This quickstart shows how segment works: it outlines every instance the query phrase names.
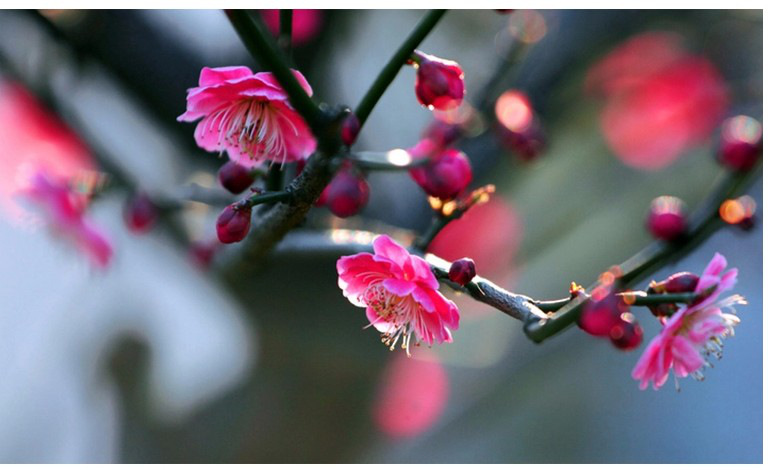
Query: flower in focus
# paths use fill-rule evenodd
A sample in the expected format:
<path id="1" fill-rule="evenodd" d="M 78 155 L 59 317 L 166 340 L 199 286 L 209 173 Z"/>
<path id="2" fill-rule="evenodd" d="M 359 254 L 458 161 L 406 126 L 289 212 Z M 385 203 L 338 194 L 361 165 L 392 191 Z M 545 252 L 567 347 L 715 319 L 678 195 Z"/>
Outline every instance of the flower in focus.
<path id="1" fill-rule="evenodd" d="M 292 34 L 292 45 L 301 45 L 308 42 L 315 37 L 320 30 L 322 25 L 322 11 L 315 9 L 293 9 Z M 275 9 L 269 9 L 265 10 L 261 10 L 261 15 L 269 30 L 275 35 L 279 34 L 280 28 L 280 19 L 279 10 Z"/>
<path id="2" fill-rule="evenodd" d="M 647 170 L 658 170 L 671 164 L 685 151 L 704 142 L 718 123 L 728 106 L 728 89 L 717 68 L 707 58 L 687 52 L 679 35 L 660 32 L 648 32 L 635 37 L 622 44 L 591 68 L 586 79 L 586 90 L 602 97 L 604 101 L 601 117 L 602 131 L 609 147 L 626 165 Z"/>
<path id="3" fill-rule="evenodd" d="M 632 378 L 640 381 L 640 389 L 645 390 L 651 381 L 654 389 L 658 389 L 667 381 L 671 368 L 676 378 L 691 375 L 698 380 L 703 380 L 702 369 L 707 366 L 709 357 L 721 358 L 723 339 L 734 334 L 734 327 L 741 321 L 734 314 L 723 311 L 724 308 L 733 312 L 732 304 L 745 304 L 745 300 L 737 294 L 718 301 L 720 294 L 734 286 L 737 276 L 737 268 L 730 269 L 723 273 L 727 265 L 726 259 L 717 252 L 700 277 L 694 291 L 696 293 L 704 293 L 694 303 L 681 307 L 672 317 L 662 317 L 663 329 L 648 345 L 632 372 Z"/>
<path id="4" fill-rule="evenodd" d="M 366 308 L 366 315 L 372 326 L 382 333 L 382 341 L 393 350 L 398 340 L 402 338 L 402 347 L 410 355 L 410 346 L 412 335 L 429 345 L 452 341 L 450 330 L 457 330 L 459 322 L 459 312 L 455 304 L 446 298 L 438 291 L 439 285 L 428 263 L 419 256 L 412 255 L 388 236 L 380 235 L 372 242 L 375 254 L 365 253 L 342 257 L 337 261 L 338 282 L 344 294 L 353 305 Z"/>
<path id="5" fill-rule="evenodd" d="M 287 95 L 270 72 L 253 73 L 248 67 L 240 66 L 215 68 L 204 67 L 201 72 L 198 87 L 188 89 L 186 112 L 178 117 L 178 121 L 192 122 L 201 119 L 196 128 L 194 135 L 197 144 L 205 150 L 215 152 L 227 152 L 230 159 L 248 168 L 254 168 L 264 161 L 279 163 L 293 162 L 305 159 L 316 149 L 316 141 L 302 117 L 290 105 Z M 293 71 L 301 87 L 311 96 L 313 90 L 300 72 Z"/>
<path id="6" fill-rule="evenodd" d="M 415 51 L 416 59 L 412 59 L 412 63 L 418 68 L 415 86 L 415 90 L 418 101 L 431 110 L 447 110 L 458 107 L 461 103 L 465 93 L 464 74 L 458 63 Z"/>
<path id="7" fill-rule="evenodd" d="M 65 180 L 59 180 L 50 176 L 43 171 L 38 171 L 32 176 L 29 187 L 21 192 L 26 198 L 42 208 L 48 221 L 55 232 L 69 240 L 90 257 L 93 263 L 101 268 L 107 267 L 113 255 L 113 249 L 110 242 L 100 229 L 84 216 L 87 205 L 87 199 L 85 195 L 71 189 Z"/>

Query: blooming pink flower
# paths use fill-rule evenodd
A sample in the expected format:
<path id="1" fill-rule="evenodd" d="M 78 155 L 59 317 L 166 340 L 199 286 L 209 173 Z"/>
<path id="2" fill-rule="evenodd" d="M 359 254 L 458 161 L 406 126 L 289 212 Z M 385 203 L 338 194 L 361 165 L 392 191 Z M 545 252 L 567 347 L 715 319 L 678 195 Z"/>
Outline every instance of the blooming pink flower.
<path id="1" fill-rule="evenodd" d="M 22 193 L 31 201 L 41 206 L 55 231 L 66 238 L 70 239 L 77 247 L 87 254 L 96 265 L 103 268 L 108 265 L 113 253 L 112 245 L 100 229 L 84 217 L 87 201 L 85 196 L 70 189 L 66 182 L 51 178 L 44 171 L 39 171 L 32 176 L 30 187 Z"/>
<path id="2" fill-rule="evenodd" d="M 316 148 L 316 142 L 304 120 L 289 103 L 288 96 L 276 80 L 272 73 L 264 72 L 253 74 L 249 68 L 241 66 L 214 68 L 204 67 L 201 72 L 198 87 L 188 89 L 186 112 L 178 117 L 178 121 L 192 122 L 201 119 L 196 128 L 194 135 L 197 145 L 208 151 L 227 152 L 230 159 L 248 168 L 253 168 L 266 160 L 278 163 L 291 162 L 306 159 Z M 293 71 L 301 87 L 311 96 L 313 90 L 300 72 Z"/>
<path id="3" fill-rule="evenodd" d="M 659 389 L 667 380 L 672 367 L 676 378 L 691 375 L 698 380 L 703 380 L 702 368 L 709 364 L 708 357 L 721 358 L 722 346 L 722 338 L 734 334 L 734 326 L 740 322 L 739 317 L 721 310 L 734 304 L 745 304 L 745 299 L 736 295 L 717 301 L 720 294 L 734 285 L 737 277 L 737 269 L 733 268 L 723 272 L 727 265 L 725 258 L 717 252 L 702 274 L 694 291 L 695 293 L 708 292 L 692 304 L 681 307 L 673 316 L 663 318 L 664 328 L 649 344 L 632 372 L 632 377 L 640 382 L 640 389 L 645 390 L 651 381 L 654 388 Z"/>
<path id="4" fill-rule="evenodd" d="M 459 321 L 459 313 L 455 304 L 446 298 L 438 291 L 439 285 L 428 263 L 421 257 L 409 254 L 407 250 L 385 235 L 379 235 L 373 242 L 375 254 L 365 253 L 342 257 L 337 261 L 338 282 L 344 294 L 353 305 L 366 308 L 366 314 L 370 324 L 382 333 L 382 341 L 393 349 L 401 336 L 403 349 L 410 355 L 410 342 L 413 334 L 429 345 L 452 341 L 450 330 L 457 330 Z"/>

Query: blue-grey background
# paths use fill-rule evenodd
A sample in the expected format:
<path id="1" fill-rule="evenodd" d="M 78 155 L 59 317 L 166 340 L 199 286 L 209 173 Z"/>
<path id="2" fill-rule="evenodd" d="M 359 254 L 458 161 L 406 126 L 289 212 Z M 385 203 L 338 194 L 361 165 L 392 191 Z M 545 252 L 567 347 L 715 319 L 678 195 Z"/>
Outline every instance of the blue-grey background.
<path id="1" fill-rule="evenodd" d="M 26 233 L 8 221 L 0 221 L 0 444 L 0 462 L 498 462 L 754 463 L 762 461 L 762 180 L 748 191 L 757 201 L 758 225 L 750 232 L 724 228 L 686 258 L 652 276 L 657 280 L 682 269 L 699 273 L 718 250 L 740 271 L 736 292 L 746 298 L 736 336 L 726 341 L 725 356 L 701 383 L 684 378 L 678 393 L 671 378 L 661 391 L 641 391 L 629 375 L 644 346 L 626 354 L 574 328 L 538 346 L 526 340 L 517 321 L 497 313 L 464 314 L 453 344 L 435 348 L 450 377 L 450 400 L 434 425 L 416 437 L 395 439 L 380 432 L 370 417 L 380 375 L 390 356 L 372 331 L 361 331 L 364 315 L 341 297 L 333 267 L 338 254 L 276 254 L 247 278 L 226 281 L 195 269 L 169 234 L 159 230 L 143 238 L 126 235 L 120 219 L 121 194 L 98 202 L 94 216 L 119 236 L 117 259 L 107 275 L 94 272 L 44 232 Z M 641 31 L 669 30 L 686 36 L 692 50 L 713 60 L 732 87 L 731 110 L 762 118 L 762 13 L 754 11 L 548 11 L 548 34 L 530 50 L 519 70 L 503 78 L 496 93 L 513 86 L 530 93 L 548 131 L 550 145 L 541 160 L 526 166 L 485 137 L 467 145 L 478 183 L 496 182 L 498 193 L 519 212 L 523 238 L 505 287 L 539 298 L 563 297 L 571 280 L 588 286 L 605 268 L 622 261 L 650 241 L 642 222 L 650 199 L 663 194 L 677 195 L 694 208 L 718 175 L 711 142 L 692 150 L 666 169 L 649 173 L 624 166 L 606 147 L 598 127 L 599 105 L 581 92 L 587 67 L 619 42 Z M 28 12 L 0 12 L 0 51 L 28 77 L 50 81 L 68 116 L 85 124 L 113 162 L 150 190 L 164 191 L 191 181 L 209 185 L 220 161 L 193 146 L 192 127 L 173 120 L 184 108 L 185 88 L 195 85 L 201 66 L 253 64 L 220 11 L 73 12 L 50 24 Z M 296 48 L 296 60 L 322 100 L 355 105 L 390 54 L 420 18 L 420 11 L 327 11 L 318 41 Z M 499 60 L 497 44 L 509 18 L 490 11 L 451 11 L 421 49 L 462 63 L 469 94 L 478 94 Z M 415 103 L 412 69 L 405 68 L 378 104 L 356 149 L 381 150 L 414 145 L 431 115 Z M 421 192 L 406 175 L 372 174 L 372 197 L 363 217 L 346 223 L 379 220 L 413 230 L 426 224 L 427 210 Z M 184 221 L 189 233 L 211 232 L 217 208 Z M 636 311 L 648 342 L 657 331 L 657 322 L 644 311 Z M 330 223 L 330 217 L 320 209 L 311 225 Z"/>

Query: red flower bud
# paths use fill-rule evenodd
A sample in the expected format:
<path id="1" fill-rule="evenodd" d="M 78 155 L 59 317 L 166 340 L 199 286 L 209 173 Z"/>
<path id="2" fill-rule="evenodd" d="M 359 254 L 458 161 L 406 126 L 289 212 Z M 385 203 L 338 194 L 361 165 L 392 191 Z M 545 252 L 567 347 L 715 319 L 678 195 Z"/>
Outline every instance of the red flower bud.
<path id="1" fill-rule="evenodd" d="M 456 108 L 461 104 L 465 91 L 464 78 L 462 69 L 456 62 L 421 53 L 415 52 L 419 59 L 417 76 L 415 84 L 416 95 L 420 103 L 430 109 L 446 110 Z"/>
<path id="2" fill-rule="evenodd" d="M 323 192 L 320 198 L 324 200 L 330 211 L 335 215 L 342 218 L 349 217 L 358 213 L 367 204 L 369 197 L 369 187 L 366 180 L 361 175 L 357 174 L 351 168 L 343 168 L 337 174 Z"/>
<path id="3" fill-rule="evenodd" d="M 449 279 L 454 282 L 462 286 L 467 284 L 475 277 L 476 273 L 475 264 L 473 260 L 469 258 L 464 258 L 454 261 L 451 265 L 449 271 Z"/>
<path id="4" fill-rule="evenodd" d="M 653 236 L 663 240 L 672 241 L 680 237 L 685 231 L 687 227 L 684 203 L 678 198 L 670 196 L 660 196 L 652 201 L 647 221 L 648 228 Z"/>
<path id="5" fill-rule="evenodd" d="M 130 231 L 138 234 L 146 232 L 152 228 L 156 221 L 158 216 L 158 209 L 146 193 L 141 192 L 132 196 L 127 202 L 124 213 L 125 222 Z"/>
<path id="6" fill-rule="evenodd" d="M 588 300 L 578 320 L 578 326 L 591 335 L 601 337 L 608 336 L 612 328 L 618 324 L 622 310 L 623 305 L 620 298 L 611 292 L 600 300 L 592 299 Z"/>
<path id="7" fill-rule="evenodd" d="M 344 145 L 349 146 L 353 145 L 359 135 L 360 129 L 360 121 L 354 113 L 350 112 L 343 120 L 341 127 L 341 138 Z"/>
<path id="8" fill-rule="evenodd" d="M 241 241 L 247 236 L 251 225 L 251 207 L 241 207 L 237 204 L 231 204 L 223 209 L 217 220 L 216 226 L 218 239 L 223 243 L 233 243 Z"/>
<path id="9" fill-rule="evenodd" d="M 756 120 L 747 116 L 740 115 L 726 120 L 722 123 L 718 157 L 719 162 L 730 169 L 737 171 L 749 171 L 762 155 L 762 125 Z"/>
<path id="10" fill-rule="evenodd" d="M 233 161 L 229 161 L 220 168 L 218 172 L 218 179 L 222 186 L 233 194 L 239 194 L 251 186 L 255 179 L 252 175 L 249 169 Z"/>
<path id="11" fill-rule="evenodd" d="M 622 350 L 630 350 L 634 349 L 640 345 L 643 338 L 643 330 L 633 315 L 627 312 L 620 315 L 617 323 L 609 330 L 609 337 L 615 347 Z"/>
<path id="12" fill-rule="evenodd" d="M 461 151 L 454 149 L 447 149 L 424 165 L 411 169 L 411 176 L 427 194 L 445 200 L 454 198 L 468 186 L 472 179 L 472 170 L 467 156 Z"/>

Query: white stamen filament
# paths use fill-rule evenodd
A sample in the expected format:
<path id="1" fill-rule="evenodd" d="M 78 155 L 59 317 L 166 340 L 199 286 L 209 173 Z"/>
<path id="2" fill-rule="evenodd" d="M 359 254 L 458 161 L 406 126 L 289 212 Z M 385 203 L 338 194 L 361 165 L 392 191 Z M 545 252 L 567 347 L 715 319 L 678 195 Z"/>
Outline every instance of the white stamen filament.
<path id="1" fill-rule="evenodd" d="M 255 99 L 244 99 L 235 103 L 230 103 L 205 118 L 208 122 L 202 127 L 204 133 L 215 131 L 218 133 L 218 145 L 222 148 L 229 146 L 237 146 L 241 153 L 254 160 L 262 160 L 267 157 L 284 164 L 288 157 L 288 148 L 280 126 L 280 118 L 288 124 L 294 134 L 299 136 L 299 131 L 289 118 L 273 108 L 269 102 Z"/>
<path id="2" fill-rule="evenodd" d="M 360 301 L 370 307 L 379 317 L 371 322 L 366 328 L 374 325 L 377 321 L 382 320 L 388 322 L 389 326 L 382 334 L 382 342 L 393 351 L 398 341 L 402 339 L 401 346 L 406 352 L 410 357 L 410 345 L 413 334 L 416 330 L 421 333 L 420 337 L 428 337 L 428 331 L 420 313 L 420 306 L 410 295 L 402 297 L 396 295 L 386 290 L 380 279 L 373 279 L 368 287 L 360 296 Z"/>

